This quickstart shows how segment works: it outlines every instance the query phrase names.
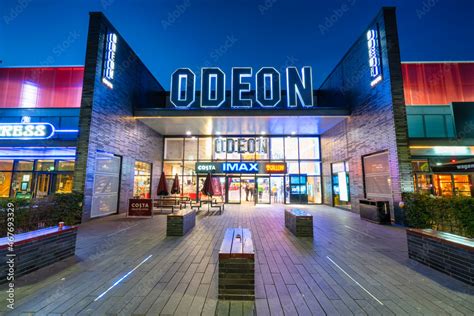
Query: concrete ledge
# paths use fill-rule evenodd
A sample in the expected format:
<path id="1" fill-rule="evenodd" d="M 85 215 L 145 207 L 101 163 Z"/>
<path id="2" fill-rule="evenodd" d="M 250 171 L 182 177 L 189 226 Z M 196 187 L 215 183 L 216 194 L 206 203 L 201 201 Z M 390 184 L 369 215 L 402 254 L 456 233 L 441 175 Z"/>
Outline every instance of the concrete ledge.
<path id="1" fill-rule="evenodd" d="M 64 227 L 60 230 L 57 226 L 17 235 L 12 243 L 13 252 L 10 248 L 8 237 L 1 238 L 0 241 L 0 284 L 11 281 L 9 275 L 14 275 L 15 278 L 29 273 L 59 261 L 75 254 L 76 241 L 77 235 L 77 227 Z"/>
<path id="2" fill-rule="evenodd" d="M 410 258 L 451 276 L 468 284 L 474 285 L 474 241 L 471 239 L 444 232 L 439 232 L 429 229 L 407 229 L 408 254 Z"/>

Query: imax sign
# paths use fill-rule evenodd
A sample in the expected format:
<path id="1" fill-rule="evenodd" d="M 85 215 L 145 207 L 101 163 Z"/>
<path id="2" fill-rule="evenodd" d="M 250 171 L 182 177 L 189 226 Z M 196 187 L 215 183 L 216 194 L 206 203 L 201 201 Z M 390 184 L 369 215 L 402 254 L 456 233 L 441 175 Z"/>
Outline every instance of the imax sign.
<path id="1" fill-rule="evenodd" d="M 267 108 L 274 108 L 282 102 L 282 76 L 278 70 L 272 67 L 263 67 L 256 71 L 249 67 L 234 67 L 231 74 L 230 105 L 232 109 L 249 109 L 254 107 Z M 286 107 L 291 108 L 303 107 L 310 108 L 314 106 L 313 94 L 312 71 L 311 67 L 305 66 L 299 70 L 295 67 L 287 67 L 284 75 L 286 79 Z M 226 74 L 219 68 L 215 67 L 201 68 L 200 97 L 200 108 L 219 109 L 226 101 Z M 175 108 L 186 109 L 196 102 L 197 76 L 190 68 L 179 68 L 171 75 L 171 83 L 170 102 Z M 254 90 L 255 95 L 251 95 Z"/>

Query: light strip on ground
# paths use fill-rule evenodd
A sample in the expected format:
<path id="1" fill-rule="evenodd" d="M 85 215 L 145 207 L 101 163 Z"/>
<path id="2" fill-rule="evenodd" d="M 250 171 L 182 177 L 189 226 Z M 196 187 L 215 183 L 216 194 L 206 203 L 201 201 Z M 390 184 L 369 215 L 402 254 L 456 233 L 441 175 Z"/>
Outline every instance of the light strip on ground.
<path id="1" fill-rule="evenodd" d="M 371 293 L 358 282 L 353 278 L 343 269 L 335 262 L 328 256 L 326 256 L 328 260 L 329 260 L 339 269 L 354 282 L 362 289 L 368 294 L 376 301 L 381 305 L 385 305 Z"/>
<path id="2" fill-rule="evenodd" d="M 93 300 L 95 301 L 99 300 L 101 298 L 112 289 L 137 269 L 143 264 L 150 258 L 153 256 L 151 255 L 150 255 L 146 258 L 135 267 L 122 277 L 118 280 L 111 286 L 97 297 Z"/>

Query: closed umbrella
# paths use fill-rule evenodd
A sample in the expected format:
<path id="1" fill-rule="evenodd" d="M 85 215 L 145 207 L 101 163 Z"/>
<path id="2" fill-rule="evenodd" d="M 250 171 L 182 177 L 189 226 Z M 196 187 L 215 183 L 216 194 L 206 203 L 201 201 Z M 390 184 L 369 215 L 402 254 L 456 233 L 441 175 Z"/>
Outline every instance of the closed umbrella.
<path id="1" fill-rule="evenodd" d="M 171 194 L 179 194 L 180 192 L 180 186 L 178 174 L 176 174 L 174 178 L 174 179 L 171 190 Z"/>
<path id="2" fill-rule="evenodd" d="M 211 197 L 211 200 L 214 193 L 214 188 L 212 182 L 212 177 L 211 173 L 208 173 L 204 182 L 203 188 L 202 188 L 201 192 L 206 195 Z M 208 212 L 210 208 L 210 201 L 208 201 Z"/>
<path id="3" fill-rule="evenodd" d="M 166 173 L 162 172 L 159 182 L 157 191 L 157 195 L 160 196 L 165 196 L 169 195 L 169 192 L 167 186 L 165 174 Z"/>

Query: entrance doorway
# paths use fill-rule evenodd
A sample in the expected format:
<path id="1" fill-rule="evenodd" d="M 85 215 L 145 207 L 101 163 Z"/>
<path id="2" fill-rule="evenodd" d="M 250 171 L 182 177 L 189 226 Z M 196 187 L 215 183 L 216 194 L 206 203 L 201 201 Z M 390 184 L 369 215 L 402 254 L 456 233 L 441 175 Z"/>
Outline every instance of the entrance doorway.
<path id="1" fill-rule="evenodd" d="M 257 188 L 257 192 L 256 203 L 261 204 L 270 204 L 270 177 L 257 177 L 256 180 Z"/>
<path id="2" fill-rule="evenodd" d="M 255 192 L 256 185 L 255 182 L 255 177 L 251 176 L 253 177 L 242 177 L 241 180 L 241 203 L 244 204 L 255 204 L 255 197 L 256 199 Z"/>
<path id="3" fill-rule="evenodd" d="M 234 204 L 240 204 L 241 202 L 241 180 L 240 176 L 228 176 L 227 179 L 227 203 Z"/>
<path id="4" fill-rule="evenodd" d="M 271 190 L 271 202 L 274 203 L 278 203 L 283 204 L 284 202 L 285 194 L 284 179 L 283 175 L 278 177 L 273 176 L 270 178 Z"/>

